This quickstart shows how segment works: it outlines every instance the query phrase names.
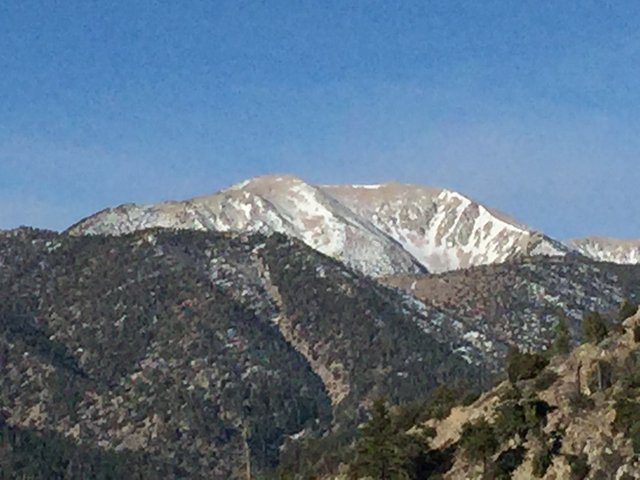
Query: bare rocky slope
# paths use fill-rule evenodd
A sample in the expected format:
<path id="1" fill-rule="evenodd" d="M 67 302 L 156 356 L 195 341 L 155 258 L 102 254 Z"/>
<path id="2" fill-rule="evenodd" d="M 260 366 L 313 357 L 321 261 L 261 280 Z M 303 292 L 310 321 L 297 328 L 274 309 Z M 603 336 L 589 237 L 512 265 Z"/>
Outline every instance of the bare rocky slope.
<path id="1" fill-rule="evenodd" d="M 147 205 L 127 204 L 107 209 L 81 221 L 69 229 L 70 234 L 107 234 L 118 235 L 154 227 L 218 231 L 257 232 L 280 232 L 301 240 L 311 247 L 369 275 L 374 276 L 401 273 L 441 272 L 474 266 L 497 263 L 524 256 L 563 256 L 572 252 L 578 252 L 590 258 L 625 263 L 637 263 L 640 259 L 635 245 L 600 241 L 596 249 L 587 243 L 565 244 L 519 223 L 504 214 L 484 206 L 459 193 L 448 190 L 395 183 L 371 185 L 314 186 L 292 176 L 265 176 L 251 179 L 223 190 L 213 195 L 186 200 Z"/>

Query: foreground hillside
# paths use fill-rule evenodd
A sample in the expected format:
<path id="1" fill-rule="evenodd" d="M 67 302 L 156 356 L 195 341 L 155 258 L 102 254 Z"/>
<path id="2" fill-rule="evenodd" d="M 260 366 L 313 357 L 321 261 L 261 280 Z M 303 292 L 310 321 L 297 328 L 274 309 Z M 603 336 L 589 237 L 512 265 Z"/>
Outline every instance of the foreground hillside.
<path id="1" fill-rule="evenodd" d="M 532 379 L 505 382 L 468 407 L 456 408 L 446 420 L 431 422 L 436 431 L 433 447 L 445 448 L 456 443 L 469 444 L 470 425 L 480 425 L 483 419 L 489 423 L 497 441 L 492 451 L 486 450 L 487 465 L 497 462 L 494 470 L 511 470 L 510 479 L 543 478 L 584 478 L 588 479 L 609 478 L 640 478 L 640 379 L 638 375 L 640 364 L 640 315 L 636 315 L 624 322 L 619 332 L 614 332 L 602 341 L 589 342 L 577 348 L 567 356 L 559 355 Z M 452 468 L 442 478 L 457 479 L 480 477 L 483 462 L 470 451 L 460 451 L 454 458 Z M 512 465 L 501 469 L 500 461 L 512 456 Z M 536 408 L 536 413 L 528 415 L 526 408 Z M 522 421 L 517 420 L 522 412 Z"/>
<path id="2" fill-rule="evenodd" d="M 309 438 L 357 423 L 368 400 L 381 394 L 400 402 L 423 396 L 442 383 L 477 385 L 482 381 L 477 368 L 440 339 L 436 328 L 446 316 L 347 269 L 341 264 L 283 236 L 245 236 L 192 232 L 147 231 L 121 237 L 76 237 L 32 230 L 19 230 L 0 234 L 0 401 L 3 441 L 0 451 L 3 474 L 37 478 L 60 478 L 60 471 L 74 472 L 80 479 L 96 471 L 114 476 L 126 466 L 140 478 L 231 478 L 250 461 L 254 472 L 277 465 L 285 438 Z M 39 462 L 24 462 L 32 449 L 38 452 Z"/>
<path id="3" fill-rule="evenodd" d="M 507 361 L 506 379 L 474 401 L 462 402 L 453 396 L 441 393 L 425 402 L 389 408 L 382 400 L 372 406 L 370 420 L 359 428 L 359 439 L 344 458 L 349 460 L 323 479 L 342 479 L 425 479 L 434 478 L 452 480 L 483 479 L 567 479 L 574 480 L 619 479 L 632 480 L 640 477 L 640 312 L 620 323 L 607 325 L 602 320 L 591 317 L 583 323 L 584 343 L 572 351 L 568 350 L 565 337 L 559 335 L 554 343 L 554 356 L 546 358 L 538 354 L 512 350 Z"/>
<path id="4" fill-rule="evenodd" d="M 507 348 L 544 349 L 550 343 L 556 323 L 564 318 L 573 341 L 577 343 L 582 315 L 588 311 L 614 312 L 623 299 L 638 296 L 639 267 L 588 262 L 582 257 L 517 259 L 507 263 L 436 275 L 404 275 L 383 278 L 388 287 L 284 235 L 248 235 L 190 231 L 148 230 L 121 236 L 77 236 L 25 229 L 0 233 L 0 464 L 5 478 L 78 478 L 135 476 L 139 478 L 236 478 L 249 469 L 279 478 L 302 478 L 333 471 L 350 456 L 349 449 L 371 402 L 380 396 L 402 406 L 402 426 L 411 425 L 428 397 L 429 418 L 444 418 L 453 404 L 470 398 L 464 391 L 478 391 L 503 369 Z M 440 429 L 429 454 L 418 462 L 415 471 L 439 473 L 454 459 Z"/>

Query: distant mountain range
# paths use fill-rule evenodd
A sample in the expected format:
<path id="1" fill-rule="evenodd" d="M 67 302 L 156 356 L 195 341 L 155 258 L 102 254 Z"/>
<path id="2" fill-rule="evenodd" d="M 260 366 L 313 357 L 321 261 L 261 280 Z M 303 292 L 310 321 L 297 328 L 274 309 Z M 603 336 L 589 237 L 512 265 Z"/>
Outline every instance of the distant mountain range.
<path id="1" fill-rule="evenodd" d="M 620 263 L 640 263 L 640 242 L 590 238 L 563 242 L 536 231 L 491 208 L 482 205 L 457 192 L 444 189 L 402 184 L 315 186 L 291 176 L 265 176 L 254 178 L 207 196 L 187 200 L 145 205 L 126 204 L 99 212 L 81 221 L 69 229 L 70 234 L 106 234 L 119 235 L 153 227 L 202 230 L 270 233 L 279 232 L 299 239 L 320 252 L 342 261 L 349 266 L 372 276 L 409 273 L 440 272 L 500 262 L 523 256 L 561 256 L 577 254 L 596 260 Z"/>

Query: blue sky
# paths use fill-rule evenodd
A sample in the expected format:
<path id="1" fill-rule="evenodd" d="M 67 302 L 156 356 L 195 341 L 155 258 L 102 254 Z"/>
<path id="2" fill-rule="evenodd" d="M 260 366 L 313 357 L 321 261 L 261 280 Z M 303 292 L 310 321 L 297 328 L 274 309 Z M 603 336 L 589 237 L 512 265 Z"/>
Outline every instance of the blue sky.
<path id="1" fill-rule="evenodd" d="M 108 1 L 22 2 L 0 2 L 0 229 L 25 224 L 60 229 L 101 208 L 127 202 L 149 202 L 205 194 L 250 176 L 285 171 L 312 182 L 371 183 L 393 180 L 454 188 L 552 235 L 563 238 L 593 234 L 640 238 L 640 1 L 554 1 L 261 1 L 114 2 Z"/>

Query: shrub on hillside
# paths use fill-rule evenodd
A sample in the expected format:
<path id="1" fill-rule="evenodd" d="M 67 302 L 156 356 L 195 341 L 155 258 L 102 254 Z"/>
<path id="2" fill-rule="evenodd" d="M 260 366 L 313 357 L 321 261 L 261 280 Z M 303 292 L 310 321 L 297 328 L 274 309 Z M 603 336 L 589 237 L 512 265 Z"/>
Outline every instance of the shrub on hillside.
<path id="1" fill-rule="evenodd" d="M 482 461 L 485 471 L 489 457 L 495 453 L 499 445 L 496 433 L 493 427 L 484 418 L 474 423 L 465 422 L 460 437 L 459 444 L 469 459 L 473 461 Z"/>
<path id="2" fill-rule="evenodd" d="M 634 335 L 634 340 L 636 343 L 640 343 L 640 324 L 636 324 L 634 327 L 633 333 Z"/>
<path id="3" fill-rule="evenodd" d="M 513 383 L 522 380 L 530 379 L 535 377 L 548 365 L 548 361 L 539 354 L 535 353 L 521 352 L 517 347 L 513 347 L 509 351 L 506 358 L 506 366 L 508 379 Z"/>
<path id="4" fill-rule="evenodd" d="M 517 435 L 524 436 L 528 429 L 526 425 L 524 407 L 518 403 L 513 401 L 502 403 L 497 409 L 497 415 L 494 427 L 496 434 L 501 441 L 507 441 L 517 434 Z"/>
<path id="5" fill-rule="evenodd" d="M 451 388 L 444 385 L 441 385 L 434 389 L 426 405 L 425 412 L 426 418 L 431 418 L 442 419 L 447 417 L 451 411 L 452 408 L 460 403 L 462 395 L 460 390 Z"/>
<path id="6" fill-rule="evenodd" d="M 547 420 L 547 415 L 551 410 L 551 406 L 546 402 L 537 398 L 531 398 L 524 401 L 523 404 L 526 424 L 529 429 L 534 430 L 538 433 L 540 433 L 542 429 L 546 424 Z"/>
<path id="7" fill-rule="evenodd" d="M 462 405 L 464 406 L 468 406 L 472 404 L 480 398 L 481 394 L 478 392 L 470 392 L 465 395 L 462 400 Z"/>
<path id="8" fill-rule="evenodd" d="M 510 384 L 500 393 L 500 400 L 504 402 L 509 401 L 519 401 L 522 397 L 522 392 L 516 385 Z"/>
<path id="9" fill-rule="evenodd" d="M 534 388 L 538 391 L 542 391 L 546 390 L 552 386 L 558 379 L 558 375 L 554 372 L 550 370 L 544 370 L 535 380 L 534 384 Z"/>
<path id="10" fill-rule="evenodd" d="M 565 318 L 561 318 L 554 327 L 554 337 L 549 349 L 549 353 L 553 355 L 566 355 L 571 349 L 571 335 Z"/>
<path id="11" fill-rule="evenodd" d="M 525 458 L 526 450 L 522 445 L 517 447 L 503 451 L 485 473 L 485 478 L 489 478 L 493 480 L 510 480 L 514 471 L 521 465 Z"/>
<path id="12" fill-rule="evenodd" d="M 582 333 L 583 341 L 596 344 L 601 342 L 607 336 L 608 330 L 604 320 L 600 314 L 596 312 L 587 312 L 584 316 L 581 327 Z"/>
<path id="13" fill-rule="evenodd" d="M 632 442 L 633 447 L 635 454 L 640 454 L 640 403 L 634 400 L 627 398 L 621 398 L 616 401 L 614 407 L 616 412 L 616 416 L 614 421 L 614 425 L 617 430 L 624 433 Z"/>
<path id="14" fill-rule="evenodd" d="M 361 437 L 356 447 L 356 456 L 351 468 L 351 477 L 356 478 L 369 477 L 382 480 L 403 479 L 409 478 L 408 471 L 409 459 L 404 444 L 404 432 L 399 432 L 395 429 L 385 401 L 380 398 L 373 403 L 371 410 L 371 419 L 363 427 L 361 431 Z"/>
<path id="15" fill-rule="evenodd" d="M 567 460 L 571 470 L 571 480 L 583 480 L 589 474 L 590 468 L 588 462 L 588 456 L 584 453 L 578 455 L 568 455 Z"/>
<path id="16" fill-rule="evenodd" d="M 561 447 L 561 438 L 557 432 L 553 432 L 550 437 L 544 439 L 544 442 L 542 446 L 534 455 L 532 462 L 532 472 L 534 476 L 540 478 L 544 476 L 551 465 L 553 461 L 553 457 L 558 453 Z"/>
<path id="17" fill-rule="evenodd" d="M 540 478 L 544 476 L 552 462 L 552 458 L 553 456 L 550 448 L 546 445 L 539 450 L 535 453 L 532 462 L 532 472 L 535 477 Z"/>
<path id="18" fill-rule="evenodd" d="M 618 321 L 622 322 L 628 318 L 634 316 L 638 309 L 639 306 L 628 300 L 625 300 L 621 305 L 618 312 Z"/>

